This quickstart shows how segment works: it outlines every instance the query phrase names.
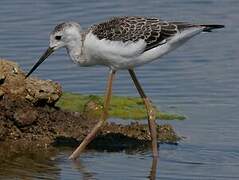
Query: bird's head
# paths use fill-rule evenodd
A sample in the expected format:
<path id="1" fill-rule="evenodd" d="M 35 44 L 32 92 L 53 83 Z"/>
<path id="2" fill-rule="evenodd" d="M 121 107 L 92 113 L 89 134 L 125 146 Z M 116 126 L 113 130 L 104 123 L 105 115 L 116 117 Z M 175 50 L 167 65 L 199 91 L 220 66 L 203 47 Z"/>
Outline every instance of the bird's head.
<path id="1" fill-rule="evenodd" d="M 51 33 L 50 35 L 49 46 L 47 50 L 45 52 L 40 58 L 37 62 L 28 73 L 26 76 L 26 79 L 42 62 L 56 50 L 62 47 L 67 47 L 74 46 L 77 42 L 81 41 L 81 28 L 79 24 L 74 22 L 63 22 L 65 23 L 58 24 Z"/>

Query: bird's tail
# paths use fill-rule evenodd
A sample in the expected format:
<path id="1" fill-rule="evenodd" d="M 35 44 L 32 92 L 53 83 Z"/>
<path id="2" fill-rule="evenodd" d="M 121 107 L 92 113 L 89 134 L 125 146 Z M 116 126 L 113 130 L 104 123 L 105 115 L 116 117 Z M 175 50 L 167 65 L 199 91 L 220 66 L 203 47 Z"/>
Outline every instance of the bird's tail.
<path id="1" fill-rule="evenodd" d="M 208 25 L 199 25 L 205 28 L 202 30 L 205 32 L 210 32 L 214 29 L 218 29 L 226 27 L 223 25 L 214 24 L 210 24 Z"/>

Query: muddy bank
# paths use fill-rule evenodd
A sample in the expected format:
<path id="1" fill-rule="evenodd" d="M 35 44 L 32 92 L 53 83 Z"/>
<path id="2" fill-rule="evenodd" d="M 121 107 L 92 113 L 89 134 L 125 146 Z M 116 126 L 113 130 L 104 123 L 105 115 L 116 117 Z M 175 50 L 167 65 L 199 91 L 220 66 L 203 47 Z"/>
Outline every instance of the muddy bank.
<path id="1" fill-rule="evenodd" d="M 95 113 L 96 107 L 96 102 L 88 102 L 82 112 L 73 112 L 61 109 L 54 104 L 58 101 L 62 94 L 62 89 L 60 85 L 54 82 L 41 80 L 32 77 L 25 79 L 25 75 L 18 66 L 18 65 L 10 61 L 2 60 L 0 58 L 0 158 L 2 156 L 6 157 L 6 151 L 7 147 L 11 147 L 8 152 L 10 157 L 11 151 L 16 154 L 26 150 L 31 151 L 42 149 L 50 149 L 54 146 L 60 146 L 64 145 L 71 146 L 77 146 L 89 132 L 98 120 L 98 113 Z M 94 141 L 90 144 L 89 148 L 92 148 L 104 150 L 118 150 L 130 148 L 137 148 L 141 146 L 148 146 L 150 138 L 147 125 L 144 125 L 136 123 L 129 125 L 122 125 L 111 123 L 107 123 Z M 179 139 L 170 125 L 162 125 L 158 127 L 158 140 L 162 143 L 177 143 Z"/>

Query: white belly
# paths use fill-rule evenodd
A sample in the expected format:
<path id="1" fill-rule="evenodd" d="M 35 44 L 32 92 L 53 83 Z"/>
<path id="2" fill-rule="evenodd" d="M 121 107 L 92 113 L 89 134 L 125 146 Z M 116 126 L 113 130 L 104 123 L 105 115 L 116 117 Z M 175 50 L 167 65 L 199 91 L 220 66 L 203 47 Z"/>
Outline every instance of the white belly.
<path id="1" fill-rule="evenodd" d="M 125 43 L 117 41 L 110 41 L 105 39 L 99 40 L 94 34 L 90 33 L 86 36 L 84 44 L 85 55 L 85 59 L 84 63 L 78 62 L 82 65 L 104 65 L 116 70 L 119 69 L 127 69 L 136 67 L 152 61 L 161 57 L 182 44 L 192 37 L 200 33 L 203 29 L 195 28 L 190 28 L 192 29 L 177 34 L 169 40 L 164 44 L 147 51 L 144 51 L 146 44 L 145 40 L 140 40 L 136 42 L 127 42 Z"/>

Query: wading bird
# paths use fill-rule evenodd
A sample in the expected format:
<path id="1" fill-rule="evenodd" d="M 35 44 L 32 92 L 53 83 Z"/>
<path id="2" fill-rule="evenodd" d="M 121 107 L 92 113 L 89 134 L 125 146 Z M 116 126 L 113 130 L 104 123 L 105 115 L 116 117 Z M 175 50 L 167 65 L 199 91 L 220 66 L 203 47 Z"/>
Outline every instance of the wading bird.
<path id="1" fill-rule="evenodd" d="M 57 25 L 51 33 L 49 47 L 36 64 L 32 68 L 26 76 L 27 77 L 51 54 L 56 50 L 62 47 L 65 47 L 71 59 L 82 66 L 86 66 L 101 65 L 109 67 L 109 76 L 105 95 L 103 111 L 99 121 L 69 158 L 72 159 L 76 159 L 85 148 L 94 138 L 106 120 L 108 115 L 108 110 L 112 93 L 112 84 L 116 71 L 123 69 L 128 70 L 131 77 L 145 105 L 148 116 L 148 121 L 152 142 L 152 153 L 154 157 L 158 156 L 156 125 L 155 119 L 156 115 L 155 110 L 150 100 L 144 92 L 139 82 L 133 69 L 138 66 L 140 66 L 155 60 L 176 48 L 194 36 L 199 34 L 202 32 L 210 32 L 214 29 L 223 28 L 223 25 L 211 24 L 207 25 L 199 24 L 194 24 L 183 22 L 166 21 L 156 18 L 129 16 L 123 17 L 115 17 L 109 20 L 92 26 L 87 30 L 83 31 L 78 23 L 74 22 L 65 22 Z"/>

